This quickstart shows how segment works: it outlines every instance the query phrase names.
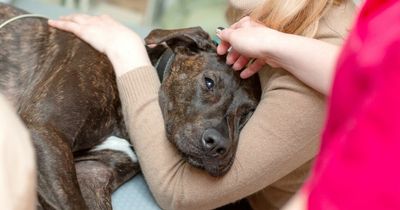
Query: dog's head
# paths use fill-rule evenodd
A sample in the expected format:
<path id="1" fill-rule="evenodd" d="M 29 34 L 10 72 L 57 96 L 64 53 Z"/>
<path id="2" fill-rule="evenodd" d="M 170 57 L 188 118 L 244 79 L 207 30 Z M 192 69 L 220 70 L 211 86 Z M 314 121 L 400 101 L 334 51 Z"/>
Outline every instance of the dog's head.
<path id="1" fill-rule="evenodd" d="M 199 27 L 175 30 L 154 30 L 145 38 L 146 44 L 154 44 L 158 46 L 148 50 L 153 63 L 159 63 L 163 53 L 168 49 L 173 53 L 173 59 L 164 59 L 169 63 L 164 75 L 160 91 L 159 101 L 163 115 L 168 139 L 174 144 L 188 162 L 197 167 L 205 169 L 210 175 L 217 176 L 225 174 L 232 165 L 238 144 L 239 132 L 253 113 L 260 98 L 260 86 L 258 76 L 243 81 L 237 72 L 233 71 L 225 62 L 225 57 L 216 54 L 216 47 L 207 33 Z"/>

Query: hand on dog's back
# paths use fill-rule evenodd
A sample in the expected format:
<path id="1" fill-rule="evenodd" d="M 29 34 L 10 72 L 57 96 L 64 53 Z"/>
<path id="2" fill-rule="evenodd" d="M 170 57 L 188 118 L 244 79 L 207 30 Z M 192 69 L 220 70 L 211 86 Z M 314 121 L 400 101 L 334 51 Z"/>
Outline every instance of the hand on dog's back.
<path id="1" fill-rule="evenodd" d="M 101 16 L 92 16 L 81 14 L 71 15 L 62 17 L 58 20 L 49 20 L 49 25 L 59 29 L 71 32 L 89 44 L 97 50 L 107 55 L 113 66 L 117 77 L 137 67 L 151 65 L 151 63 L 149 59 L 142 39 L 133 31 L 114 20 L 110 17 L 105 15 Z"/>

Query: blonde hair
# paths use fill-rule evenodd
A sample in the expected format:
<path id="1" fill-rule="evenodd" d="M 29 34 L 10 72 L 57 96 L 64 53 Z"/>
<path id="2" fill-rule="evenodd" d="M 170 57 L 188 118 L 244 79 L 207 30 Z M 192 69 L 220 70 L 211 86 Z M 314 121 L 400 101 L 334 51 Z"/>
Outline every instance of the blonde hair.
<path id="1" fill-rule="evenodd" d="M 227 12 L 227 17 L 235 21 L 246 15 L 250 15 L 251 18 L 260 22 L 271 28 L 287 33 L 313 37 L 318 29 L 319 20 L 332 5 L 338 5 L 347 0 L 265 0 L 264 4 L 256 8 L 252 11 L 234 11 L 231 7 Z"/>

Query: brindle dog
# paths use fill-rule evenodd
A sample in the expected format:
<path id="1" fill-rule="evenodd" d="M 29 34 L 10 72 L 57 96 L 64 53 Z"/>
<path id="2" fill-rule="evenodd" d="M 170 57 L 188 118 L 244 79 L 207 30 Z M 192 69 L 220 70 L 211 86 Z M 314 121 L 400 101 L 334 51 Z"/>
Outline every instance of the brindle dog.
<path id="1" fill-rule="evenodd" d="M 46 20 L 34 18 L 27 18 L 10 23 L 0 30 L 0 90 L 14 105 L 31 134 L 37 157 L 38 169 L 38 209 L 111 209 L 110 193 L 140 170 L 132 153 L 123 149 L 116 149 L 111 146 L 117 144 L 128 145 L 124 140 L 112 136 L 128 139 L 127 133 L 121 113 L 121 107 L 112 66 L 106 57 L 72 34 L 49 27 Z M 200 27 L 177 30 L 154 30 L 146 39 L 147 44 L 160 44 L 154 48 L 148 48 L 148 53 L 153 63 L 159 67 L 163 60 L 169 61 L 163 66 L 165 70 L 160 91 L 160 104 L 164 117 L 168 138 L 191 164 L 204 169 L 214 176 L 222 175 L 228 171 L 234 159 L 239 132 L 255 108 L 260 96 L 260 88 L 258 78 L 243 80 L 225 63 L 225 59 L 216 54 L 214 45 L 207 34 Z M 0 23 L 12 17 L 26 13 L 16 8 L 0 3 Z"/>
<path id="2" fill-rule="evenodd" d="M 170 69 L 165 74 L 160 90 L 159 102 L 162 110 L 168 139 L 175 145 L 182 155 L 190 164 L 206 170 L 210 175 L 221 176 L 229 170 L 233 162 L 238 141 L 239 133 L 256 108 L 260 98 L 261 90 L 258 76 L 245 80 L 241 79 L 238 72 L 233 71 L 225 62 L 225 57 L 216 55 L 216 46 L 210 39 L 208 34 L 199 28 L 172 30 L 153 30 L 145 40 L 148 44 L 159 44 L 165 42 L 168 47 L 173 50 L 175 57 Z"/>

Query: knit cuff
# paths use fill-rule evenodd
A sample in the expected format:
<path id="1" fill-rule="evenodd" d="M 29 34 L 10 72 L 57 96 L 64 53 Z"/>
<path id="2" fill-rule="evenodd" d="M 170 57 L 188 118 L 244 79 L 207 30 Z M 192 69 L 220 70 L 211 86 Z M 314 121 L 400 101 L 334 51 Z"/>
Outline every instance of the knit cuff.
<path id="1" fill-rule="evenodd" d="M 157 95 L 160 86 L 160 82 L 156 72 L 153 66 L 143 66 L 128 72 L 117 78 L 118 89 L 120 94 L 121 100 L 126 101 L 128 100 L 132 102 L 138 101 L 146 97 Z"/>

